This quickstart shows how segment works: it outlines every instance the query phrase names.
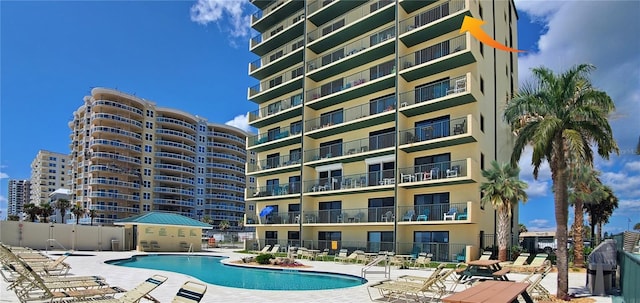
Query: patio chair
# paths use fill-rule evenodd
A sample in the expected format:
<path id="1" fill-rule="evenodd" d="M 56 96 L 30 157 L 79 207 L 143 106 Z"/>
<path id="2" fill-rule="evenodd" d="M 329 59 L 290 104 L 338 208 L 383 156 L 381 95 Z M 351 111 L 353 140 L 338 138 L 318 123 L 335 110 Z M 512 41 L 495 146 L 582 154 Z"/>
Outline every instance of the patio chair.
<path id="1" fill-rule="evenodd" d="M 443 220 L 446 221 L 448 219 L 455 220 L 457 211 L 457 209 L 456 207 L 452 207 L 448 212 L 443 214 Z"/>
<path id="2" fill-rule="evenodd" d="M 260 253 L 269 253 L 267 252 L 271 249 L 271 245 L 266 245 L 262 248 L 263 249 L 258 252 Z"/>
<path id="3" fill-rule="evenodd" d="M 337 255 L 334 257 L 334 261 L 337 262 L 345 262 L 345 261 L 348 256 L 348 250 L 346 249 L 340 249 Z"/>
<path id="4" fill-rule="evenodd" d="M 136 303 L 143 299 L 149 300 L 155 302 L 160 302 L 160 301 L 151 296 L 149 293 L 161 285 L 168 279 L 166 276 L 155 274 L 138 285 L 134 288 L 124 292 L 121 296 L 117 298 L 103 299 L 96 300 L 95 298 L 88 298 L 85 300 L 73 300 L 74 303 L 93 303 L 97 302 L 104 303 Z M 65 293 L 69 294 L 73 296 L 74 291 L 66 291 Z M 100 289 L 96 289 L 96 293 L 100 293 Z"/>
<path id="5" fill-rule="evenodd" d="M 416 220 L 419 221 L 428 221 L 428 218 L 430 214 L 430 210 L 429 208 L 425 208 L 420 216 L 419 214 Z"/>
<path id="6" fill-rule="evenodd" d="M 146 251 L 150 251 L 151 249 L 151 248 L 148 242 L 143 240 L 139 242 L 139 248 L 141 248 L 141 251 L 145 252 Z"/>
<path id="7" fill-rule="evenodd" d="M 67 252 L 54 260 L 48 259 L 47 258 L 45 262 L 32 259 L 27 259 L 26 263 L 30 265 L 34 270 L 39 271 L 46 271 L 47 275 L 58 275 L 65 276 L 71 268 L 71 266 L 63 261 L 73 253 Z"/>
<path id="8" fill-rule="evenodd" d="M 389 222 L 394 220 L 393 212 L 389 211 L 386 212 L 386 213 L 382 215 L 381 220 L 383 222 Z"/>
<path id="9" fill-rule="evenodd" d="M 550 300 L 551 296 L 550 292 L 541 284 L 542 280 L 549 274 L 553 267 L 549 260 L 545 260 L 542 265 L 536 268 L 531 274 L 524 278 L 521 282 L 529 283 L 531 285 L 527 288 L 527 292 L 531 298 L 537 301 Z"/>
<path id="10" fill-rule="evenodd" d="M 416 259 L 414 263 L 414 266 L 418 268 L 420 268 L 424 267 L 428 268 L 430 267 L 431 259 L 426 253 L 420 253 Z"/>
<path id="11" fill-rule="evenodd" d="M 327 257 L 328 259 L 329 250 L 330 249 L 326 248 L 319 254 L 318 255 L 316 259 L 319 260 L 326 261 Z"/>
<path id="12" fill-rule="evenodd" d="M 197 303 L 201 301 L 207 289 L 207 285 L 205 284 L 193 281 L 186 281 L 181 287 L 173 298 L 172 303 Z"/>
<path id="13" fill-rule="evenodd" d="M 492 252 L 490 251 L 484 251 L 480 257 L 479 260 L 489 260 L 492 255 Z"/>
<path id="14" fill-rule="evenodd" d="M 512 263 L 506 264 L 504 264 L 501 266 L 507 268 L 512 267 L 520 267 L 526 265 L 526 261 L 527 261 L 530 255 L 529 253 L 521 253 Z"/>
<path id="15" fill-rule="evenodd" d="M 410 301 L 420 301 L 429 299 L 430 300 L 434 299 L 439 300 L 443 295 L 447 293 L 447 288 L 445 282 L 453 272 L 453 270 L 444 271 L 442 265 L 429 277 L 417 277 L 415 278 L 406 276 L 401 279 L 390 281 L 383 281 L 370 286 L 370 288 L 374 288 L 378 290 L 383 297 L 387 297 L 389 300 L 393 298 L 400 300 Z M 369 295 L 372 301 L 375 300 L 369 291 Z"/>
<path id="16" fill-rule="evenodd" d="M 279 252 L 280 246 L 279 244 L 275 244 L 271 250 L 270 253 L 274 254 L 278 252 Z"/>
<path id="17" fill-rule="evenodd" d="M 460 253 L 456 254 L 456 260 L 458 263 L 467 261 L 466 260 L 466 248 L 463 248 L 463 249 Z"/>
<path id="18" fill-rule="evenodd" d="M 402 220 L 405 221 L 412 221 L 414 214 L 415 216 L 415 211 L 412 209 L 408 210 L 407 213 L 403 216 Z"/>
<path id="19" fill-rule="evenodd" d="M 464 208 L 464 211 L 461 213 L 457 214 L 457 220 L 466 220 L 468 217 L 467 212 L 467 208 Z"/>
<path id="20" fill-rule="evenodd" d="M 160 246 L 158 242 L 156 241 L 150 241 L 151 250 L 154 251 L 160 251 Z"/>

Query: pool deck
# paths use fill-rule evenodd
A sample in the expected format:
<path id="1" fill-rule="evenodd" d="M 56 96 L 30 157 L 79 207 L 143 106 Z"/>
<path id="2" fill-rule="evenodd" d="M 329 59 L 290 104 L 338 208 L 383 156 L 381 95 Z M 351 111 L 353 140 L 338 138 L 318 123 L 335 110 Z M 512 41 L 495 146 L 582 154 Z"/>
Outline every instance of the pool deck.
<path id="1" fill-rule="evenodd" d="M 93 256 L 70 256 L 64 261 L 71 265 L 70 275 L 102 275 L 110 285 L 119 286 L 126 289 L 131 289 L 152 275 L 157 273 L 165 275 L 169 278 L 165 283 L 150 293 L 161 302 L 170 302 L 182 284 L 188 280 L 198 280 L 184 274 L 154 270 L 122 267 L 103 263 L 107 260 L 127 258 L 133 255 L 145 254 L 134 251 L 128 252 L 76 252 Z M 262 303 L 275 302 L 279 303 L 286 302 L 338 302 L 342 303 L 351 302 L 355 303 L 366 302 L 371 302 L 366 286 L 385 279 L 382 274 L 371 274 L 367 276 L 368 283 L 357 287 L 329 290 L 297 291 L 272 291 L 231 288 L 209 284 L 207 292 L 201 302 L 258 302 Z M 349 274 L 359 276 L 362 265 L 344 264 L 329 262 L 301 260 L 303 264 L 312 266 L 309 270 Z M 589 296 L 599 303 L 612 303 L 612 298 L 590 296 L 585 286 L 586 273 L 569 273 L 569 280 L 570 293 L 574 293 L 579 297 Z M 229 249 L 217 249 L 206 252 L 195 253 L 202 255 L 226 256 L 233 260 L 238 260 L 249 255 L 236 253 Z M 0 302 L 18 302 L 17 298 L 13 292 L 6 290 L 7 284 L 4 280 L 0 280 Z M 392 266 L 391 273 L 392 279 L 404 274 L 419 275 L 429 275 L 432 271 L 409 269 L 397 269 Z M 556 273 L 551 273 L 541 282 L 553 295 L 556 290 L 557 277 Z M 526 275 L 510 273 L 508 276 L 511 280 L 520 281 Z M 372 291 L 375 299 L 377 293 Z M 458 287 L 458 292 L 464 288 Z"/>

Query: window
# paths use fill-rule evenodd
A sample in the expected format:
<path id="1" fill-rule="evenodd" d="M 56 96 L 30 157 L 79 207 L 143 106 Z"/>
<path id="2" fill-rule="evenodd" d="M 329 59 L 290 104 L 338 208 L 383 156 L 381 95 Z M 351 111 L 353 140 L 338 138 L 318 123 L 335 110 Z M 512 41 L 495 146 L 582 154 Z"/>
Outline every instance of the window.
<path id="1" fill-rule="evenodd" d="M 197 183 L 200 184 L 204 184 L 204 178 L 199 177 L 198 179 L 197 177 Z"/>
<path id="2" fill-rule="evenodd" d="M 197 195 L 203 195 L 204 193 L 204 189 L 200 188 L 198 188 L 197 191 Z"/>
<path id="3" fill-rule="evenodd" d="M 480 162 L 481 170 L 484 170 L 485 168 L 485 157 L 483 153 L 481 153 L 480 158 Z"/>
<path id="4" fill-rule="evenodd" d="M 414 162 L 415 166 L 415 172 L 424 172 L 429 173 L 430 178 L 437 179 L 441 177 L 450 167 L 451 161 L 450 157 L 450 153 L 441 154 L 415 158 Z"/>
<path id="5" fill-rule="evenodd" d="M 480 89 L 483 94 L 484 94 L 484 80 L 481 76 L 480 78 Z"/>
<path id="6" fill-rule="evenodd" d="M 269 56 L 269 62 L 270 62 L 274 61 L 283 56 L 283 50 L 280 50 L 274 53 Z"/>
<path id="7" fill-rule="evenodd" d="M 302 131 L 302 121 L 297 121 L 290 124 L 290 134 L 292 135 L 296 135 L 301 133 Z"/>
<path id="8" fill-rule="evenodd" d="M 288 244 L 291 246 L 299 246 L 300 244 L 300 235 L 299 231 L 289 231 L 287 232 L 288 240 Z M 290 221 L 290 222 L 295 223 L 295 218 L 294 221 Z"/>
<path id="9" fill-rule="evenodd" d="M 267 154 L 265 170 L 266 169 L 276 168 L 280 166 L 280 154 L 278 153 L 273 153 L 275 154 L 270 154 L 268 156 Z"/>
<path id="10" fill-rule="evenodd" d="M 317 223 L 338 223 L 338 218 L 341 213 L 342 205 L 342 201 L 331 201 L 329 202 L 320 202 L 319 205 L 318 219 Z"/>
<path id="11" fill-rule="evenodd" d="M 154 111 L 150 110 L 146 110 L 146 116 L 149 117 L 154 117 Z"/>
<path id="12" fill-rule="evenodd" d="M 342 155 L 342 139 L 338 139 L 340 140 L 337 140 L 326 142 L 320 144 L 320 158 L 325 159 L 323 158 L 328 158 L 340 156 Z"/>
<path id="13" fill-rule="evenodd" d="M 153 135 L 151 134 L 145 133 L 145 140 L 153 140 Z"/>
<path id="14" fill-rule="evenodd" d="M 267 131 L 267 137 L 268 141 L 272 141 L 276 139 L 279 139 L 280 132 L 280 128 L 274 128 Z"/>
<path id="15" fill-rule="evenodd" d="M 369 150 L 374 150 L 386 148 L 395 146 L 395 138 L 396 140 L 395 128 L 390 128 L 371 132 L 369 134 Z"/>
<path id="16" fill-rule="evenodd" d="M 303 46 L 304 44 L 303 40 L 301 40 L 297 42 L 292 44 L 291 46 L 291 50 L 293 51 Z"/>
<path id="17" fill-rule="evenodd" d="M 144 193 L 143 194 L 143 199 L 147 200 L 150 199 L 150 193 L 146 192 Z"/>
<path id="18" fill-rule="evenodd" d="M 150 211 L 151 209 L 150 205 L 148 204 L 144 204 L 143 207 L 143 211 Z"/>
<path id="19" fill-rule="evenodd" d="M 395 73 L 395 63 L 392 59 L 392 61 L 387 62 L 370 68 L 370 79 L 373 80 L 390 74 Z"/>
<path id="20" fill-rule="evenodd" d="M 372 231 L 367 233 L 367 251 L 393 251 L 393 247 L 394 241 L 393 232 L 389 231 L 380 232 L 378 231 Z"/>
<path id="21" fill-rule="evenodd" d="M 341 232 L 335 231 L 320 231 L 322 232 L 318 232 L 318 250 L 322 250 L 326 248 L 328 249 L 332 249 L 331 241 L 336 241 L 340 242 L 341 240 Z"/>
<path id="22" fill-rule="evenodd" d="M 446 96 L 449 88 L 449 77 L 430 82 L 416 87 L 415 92 L 415 103 L 419 103 L 430 100 Z"/>
<path id="23" fill-rule="evenodd" d="M 396 99 L 394 94 L 390 94 L 392 95 L 389 95 L 378 98 L 371 100 L 369 104 L 370 110 L 370 114 L 372 115 L 388 111 L 391 111 L 395 109 L 396 103 Z"/>
<path id="24" fill-rule="evenodd" d="M 249 177 L 249 182 L 251 183 L 255 183 L 255 177 Z"/>
<path id="25" fill-rule="evenodd" d="M 300 176 L 291 176 L 290 178 L 289 176 L 289 181 L 287 194 L 295 194 L 300 193 L 301 185 L 301 180 Z"/>
<path id="26" fill-rule="evenodd" d="M 480 118 L 480 129 L 483 133 L 484 131 L 484 117 L 481 113 Z"/>
<path id="27" fill-rule="evenodd" d="M 268 195 L 275 195 L 279 193 L 279 179 L 271 179 L 266 181 L 266 191 Z"/>
<path id="28" fill-rule="evenodd" d="M 277 231 L 265 231 L 265 245 L 274 245 L 278 243 L 278 238 Z"/>
<path id="29" fill-rule="evenodd" d="M 450 132 L 450 116 L 447 115 L 431 119 L 420 121 L 415 123 L 415 137 L 414 141 L 418 142 L 440 138 L 449 136 Z"/>
<path id="30" fill-rule="evenodd" d="M 151 164 L 152 162 L 152 161 L 151 157 L 144 157 L 144 163 L 147 164 Z"/>
<path id="31" fill-rule="evenodd" d="M 150 145 L 145 145 L 145 149 L 144 147 L 145 152 L 152 152 L 152 146 Z"/>
<path id="32" fill-rule="evenodd" d="M 381 222 L 384 214 L 385 219 L 390 211 L 393 216 L 394 206 L 395 202 L 394 197 L 384 197 L 380 198 L 372 198 L 368 200 L 368 222 Z"/>
<path id="33" fill-rule="evenodd" d="M 151 122 L 147 121 L 146 123 L 145 121 L 145 127 L 149 129 L 153 129 L 153 122 Z"/>
<path id="34" fill-rule="evenodd" d="M 449 231 L 414 231 L 414 241 L 419 247 L 421 252 L 429 253 L 434 255 L 432 258 L 436 260 L 448 260 L 452 257 L 449 251 Z"/>
<path id="35" fill-rule="evenodd" d="M 199 174 L 203 174 L 205 173 L 205 169 L 202 167 L 198 167 L 197 173 L 198 172 Z"/>
<path id="36" fill-rule="evenodd" d="M 368 164 L 368 177 L 367 184 L 370 186 L 384 185 L 388 183 L 387 180 L 394 178 L 394 172 L 395 162 L 383 162 L 385 163 Z"/>
<path id="37" fill-rule="evenodd" d="M 427 220 L 443 220 L 443 214 L 449 210 L 450 196 L 451 195 L 447 192 L 443 193 L 423 194 L 414 195 L 414 206 L 416 214 L 426 216 Z"/>
<path id="38" fill-rule="evenodd" d="M 395 27 L 393 27 L 388 29 L 370 36 L 370 45 L 373 46 L 377 44 L 393 38 L 395 37 Z"/>
<path id="39" fill-rule="evenodd" d="M 145 176 L 151 176 L 151 169 L 144 169 L 144 171 L 143 171 Z"/>
<path id="40" fill-rule="evenodd" d="M 320 120 L 320 125 L 323 126 L 329 126 L 337 124 L 343 123 L 343 109 L 339 109 L 334 111 L 322 114 L 321 113 Z"/>
<path id="41" fill-rule="evenodd" d="M 300 162 L 301 157 L 302 153 L 301 152 L 301 148 L 296 148 L 298 149 L 294 149 L 290 150 L 289 155 L 289 160 L 290 164 L 299 164 Z"/>
<path id="42" fill-rule="evenodd" d="M 321 86 L 320 91 L 321 89 L 321 96 L 325 96 L 339 91 L 342 90 L 343 86 L 343 79 L 338 79 L 331 82 L 325 84 Z"/>
<path id="43" fill-rule="evenodd" d="M 344 26 L 345 24 L 345 20 L 343 19 L 341 19 L 330 25 L 322 29 L 322 36 L 326 35 Z"/>
<path id="44" fill-rule="evenodd" d="M 291 71 L 291 78 L 293 79 L 303 75 L 304 73 L 304 66 L 300 66 L 300 67 L 295 69 Z"/>
<path id="45" fill-rule="evenodd" d="M 269 81 L 269 88 L 272 88 L 276 86 L 281 84 L 282 82 L 282 76 L 278 76 L 270 80 Z"/>
<path id="46" fill-rule="evenodd" d="M 329 54 L 322 57 L 322 66 L 327 65 L 331 63 L 339 60 L 345 57 L 344 52 L 344 48 L 340 48 L 342 49 L 337 50 L 332 53 Z"/>
<path id="47" fill-rule="evenodd" d="M 277 101 L 267 106 L 267 114 L 270 115 L 277 113 L 281 110 L 282 101 Z"/>
<path id="48" fill-rule="evenodd" d="M 335 189 L 339 189 L 341 185 L 342 175 L 342 170 L 340 169 L 335 170 L 323 171 L 319 172 L 319 177 L 318 186 L 324 186 L 325 189 L 331 190 Z"/>
<path id="49" fill-rule="evenodd" d="M 152 187 L 151 186 L 151 182 L 149 181 L 143 181 L 143 187 L 148 188 Z"/>

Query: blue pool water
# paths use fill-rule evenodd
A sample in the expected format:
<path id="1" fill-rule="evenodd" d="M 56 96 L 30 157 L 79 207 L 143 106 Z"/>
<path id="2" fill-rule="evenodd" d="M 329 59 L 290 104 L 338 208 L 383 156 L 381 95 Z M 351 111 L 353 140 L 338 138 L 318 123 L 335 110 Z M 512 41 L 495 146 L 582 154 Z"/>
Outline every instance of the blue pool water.
<path id="1" fill-rule="evenodd" d="M 272 290 L 317 290 L 343 288 L 361 285 L 367 282 L 366 280 L 355 276 L 336 274 L 300 271 L 293 269 L 276 270 L 270 269 L 258 269 L 226 265 L 221 263 L 222 257 L 195 255 L 147 255 L 145 256 L 134 256 L 128 259 L 106 261 L 107 263 L 120 266 L 161 270 L 181 273 L 195 277 L 205 282 L 222 286 L 249 289 Z"/>

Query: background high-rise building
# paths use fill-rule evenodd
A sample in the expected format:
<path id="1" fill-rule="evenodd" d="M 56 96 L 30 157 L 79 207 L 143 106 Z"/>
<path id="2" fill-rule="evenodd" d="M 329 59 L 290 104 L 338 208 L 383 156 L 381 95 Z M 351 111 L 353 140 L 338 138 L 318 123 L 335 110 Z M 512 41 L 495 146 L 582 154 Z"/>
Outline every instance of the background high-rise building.
<path id="1" fill-rule="evenodd" d="M 513 1 L 442 0 L 438 1 L 345 0 L 325 1 L 252 1 L 259 11 L 252 15 L 251 26 L 260 33 L 249 41 L 250 50 L 260 58 L 249 64 L 249 74 L 260 83 L 248 89 L 248 97 L 259 109 L 249 113 L 249 124 L 258 129 L 258 134 L 247 139 L 247 149 L 257 153 L 257 164 L 248 164 L 247 175 L 256 178 L 257 186 L 247 190 L 247 200 L 256 203 L 256 212 L 247 218 L 247 224 L 256 227 L 257 237 L 268 244 L 291 244 L 324 249 L 346 248 L 369 251 L 392 250 L 398 253 L 432 252 L 434 260 L 459 260 L 459 256 L 476 256 L 480 250 L 492 245 L 496 227 L 494 209 L 480 206 L 481 171 L 493 160 L 507 161 L 512 147 L 512 136 L 501 120 L 503 106 L 517 88 L 517 55 L 485 47 L 469 34 L 459 32 L 465 15 L 485 20 L 484 30 L 497 41 L 517 49 L 517 15 Z M 512 218 L 518 218 L 516 206 Z"/>
<path id="2" fill-rule="evenodd" d="M 210 218 L 215 226 L 224 220 L 228 221 L 234 230 L 243 219 L 245 210 L 244 202 L 246 149 L 246 132 L 228 125 L 209 123 L 206 119 L 175 109 L 159 107 L 155 103 L 111 89 L 93 88 L 90 96 L 84 97 L 84 105 L 76 110 L 70 123 L 72 143 L 73 180 L 71 198 L 73 203 L 81 203 L 84 208 L 97 210 L 98 216 L 93 223 L 108 224 L 117 219 L 152 211 L 172 212 L 196 219 Z"/>
<path id="3" fill-rule="evenodd" d="M 44 150 L 40 150 L 31 164 L 31 186 L 30 201 L 36 205 L 40 205 L 49 202 L 49 195 L 56 190 L 62 188 L 69 188 L 70 180 L 67 173 L 70 169 L 69 160 L 69 154 L 64 153 L 60 153 Z"/>
<path id="4" fill-rule="evenodd" d="M 23 206 L 30 202 L 30 180 L 12 180 L 14 179 L 8 181 L 8 215 L 20 215 L 23 211 Z"/>

